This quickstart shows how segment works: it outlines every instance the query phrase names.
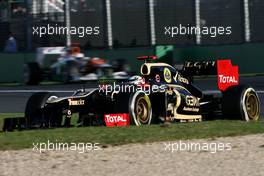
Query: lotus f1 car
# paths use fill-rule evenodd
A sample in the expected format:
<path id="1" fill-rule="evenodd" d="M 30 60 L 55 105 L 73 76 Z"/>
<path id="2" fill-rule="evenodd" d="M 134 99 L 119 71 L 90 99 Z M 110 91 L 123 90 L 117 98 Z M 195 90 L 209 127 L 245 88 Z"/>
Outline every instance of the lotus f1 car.
<path id="1" fill-rule="evenodd" d="M 224 60 L 200 62 L 187 62 L 184 66 L 182 70 L 178 70 L 172 66 L 165 63 L 153 63 L 156 57 L 144 56 L 137 59 L 146 61 L 141 66 L 141 75 L 131 77 L 127 83 L 110 85 L 100 85 L 98 88 L 91 91 L 81 90 L 76 91 L 72 96 L 64 97 L 60 97 L 50 92 L 42 92 L 33 94 L 29 99 L 26 106 L 25 114 L 26 124 L 28 128 L 35 127 L 51 127 L 70 126 L 70 120 L 73 113 L 79 113 L 79 125 L 92 126 L 96 125 L 115 126 L 122 126 L 132 124 L 139 126 L 155 123 L 174 122 L 192 122 L 205 120 L 216 117 L 231 119 L 239 119 L 247 121 L 258 121 L 260 114 L 260 105 L 258 96 L 256 92 L 252 87 L 238 84 L 238 67 L 232 65 L 230 60 Z M 206 94 L 193 85 L 191 80 L 191 76 L 196 75 L 204 75 L 217 74 L 218 78 L 219 93 Z"/>

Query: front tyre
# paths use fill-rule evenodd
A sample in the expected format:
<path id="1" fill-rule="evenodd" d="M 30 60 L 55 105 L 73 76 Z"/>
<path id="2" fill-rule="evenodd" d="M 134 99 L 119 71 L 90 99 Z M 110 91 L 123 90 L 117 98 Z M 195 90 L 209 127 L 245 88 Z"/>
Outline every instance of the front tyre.
<path id="1" fill-rule="evenodd" d="M 260 102 L 258 96 L 256 92 L 252 87 L 243 85 L 235 86 L 230 87 L 224 92 L 223 93 L 223 105 L 222 103 L 223 112 L 224 116 L 228 118 L 238 118 L 247 121 L 258 121 L 258 120 L 260 116 Z"/>
<path id="2" fill-rule="evenodd" d="M 62 118 L 62 114 L 57 113 L 53 112 L 46 112 L 44 107 L 47 101 L 48 100 L 52 98 L 57 98 L 56 94 L 55 94 L 48 92 L 40 92 L 33 94 L 29 99 L 26 106 L 25 112 L 25 116 L 28 128 L 32 128 L 49 127 L 52 122 L 53 126 L 55 124 L 61 124 Z"/>
<path id="3" fill-rule="evenodd" d="M 152 111 L 151 102 L 149 96 L 145 93 L 140 91 L 132 94 L 131 95 L 129 101 L 129 111 L 131 122 L 131 124 L 135 124 L 137 126 L 145 125 L 149 125 L 151 123 L 152 119 Z"/>

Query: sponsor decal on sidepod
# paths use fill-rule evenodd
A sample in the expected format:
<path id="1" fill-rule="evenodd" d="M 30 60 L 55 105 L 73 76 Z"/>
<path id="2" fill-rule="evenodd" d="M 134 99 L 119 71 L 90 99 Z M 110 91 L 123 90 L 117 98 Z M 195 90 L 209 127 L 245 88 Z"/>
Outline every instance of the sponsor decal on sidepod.
<path id="1" fill-rule="evenodd" d="M 105 122 L 107 127 L 120 126 L 128 126 L 130 125 L 130 121 L 129 114 L 105 114 L 104 117 Z"/>

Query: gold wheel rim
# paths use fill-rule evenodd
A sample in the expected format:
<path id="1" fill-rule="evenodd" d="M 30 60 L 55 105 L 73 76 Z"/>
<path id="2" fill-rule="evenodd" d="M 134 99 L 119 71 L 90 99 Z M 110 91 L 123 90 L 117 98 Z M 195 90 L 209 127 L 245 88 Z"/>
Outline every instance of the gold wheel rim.
<path id="1" fill-rule="evenodd" d="M 246 97 L 245 103 L 246 105 L 246 109 L 248 116 L 250 120 L 254 120 L 254 121 L 258 120 L 259 116 L 259 108 L 258 97 L 253 93 L 248 93 Z"/>
<path id="2" fill-rule="evenodd" d="M 139 123 L 144 124 L 148 123 L 149 117 L 148 106 L 147 102 L 144 97 L 140 97 L 142 98 L 139 98 L 136 104 L 135 112 L 136 118 Z"/>

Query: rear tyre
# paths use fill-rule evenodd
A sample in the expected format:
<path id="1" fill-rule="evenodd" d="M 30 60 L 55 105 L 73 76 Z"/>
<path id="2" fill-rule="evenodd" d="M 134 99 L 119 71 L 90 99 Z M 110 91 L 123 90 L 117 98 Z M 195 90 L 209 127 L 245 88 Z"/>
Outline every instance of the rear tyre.
<path id="1" fill-rule="evenodd" d="M 40 83 L 41 79 L 41 69 L 39 65 L 37 64 L 39 63 L 32 62 L 30 63 L 28 63 L 24 65 L 23 71 L 24 83 L 27 85 L 38 85 Z"/>
<path id="2" fill-rule="evenodd" d="M 31 128 L 50 127 L 51 125 L 60 124 L 62 123 L 62 114 L 50 112 L 47 112 L 47 111 L 44 107 L 47 100 L 53 98 L 57 98 L 57 96 L 55 94 L 47 92 L 40 92 L 32 95 L 29 99 L 26 106 L 25 112 L 25 116 L 27 124 L 28 127 Z"/>
<path id="3" fill-rule="evenodd" d="M 260 102 L 258 96 L 256 92 L 253 88 L 249 86 L 242 85 L 240 86 L 234 86 L 230 87 L 224 92 L 223 93 L 223 100 L 222 105 L 223 115 L 227 118 L 232 118 L 239 119 L 247 121 L 256 121 L 259 119 L 260 115 Z"/>
<path id="4" fill-rule="evenodd" d="M 131 122 L 131 124 L 135 124 L 136 126 L 147 125 L 151 124 L 152 118 L 152 111 L 151 102 L 149 96 L 145 93 L 140 91 L 132 94 L 131 95 L 129 101 L 129 111 Z"/>

